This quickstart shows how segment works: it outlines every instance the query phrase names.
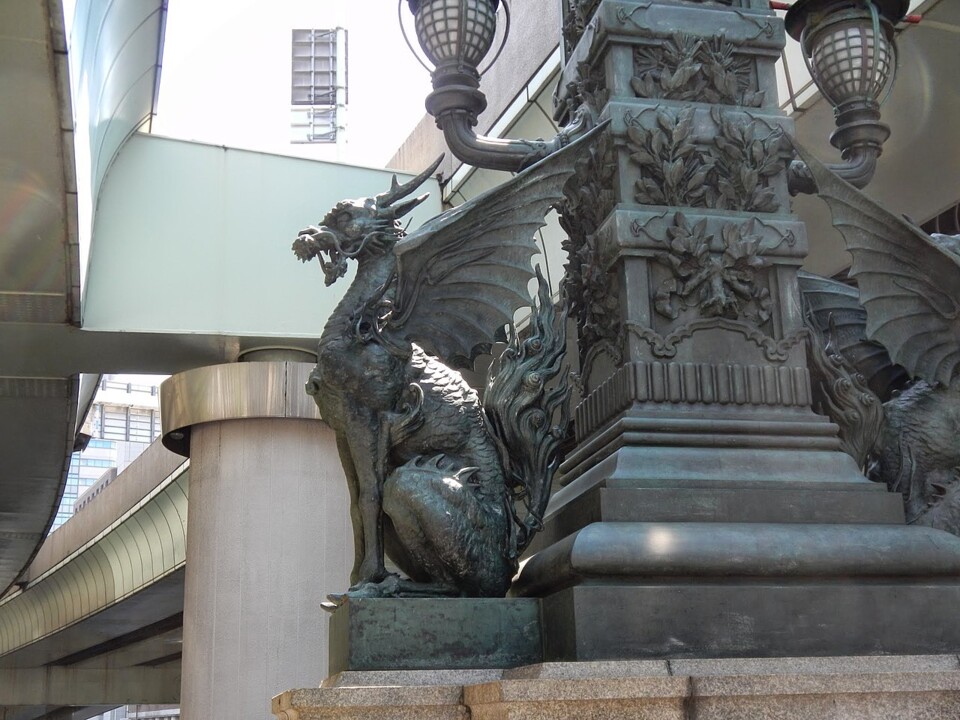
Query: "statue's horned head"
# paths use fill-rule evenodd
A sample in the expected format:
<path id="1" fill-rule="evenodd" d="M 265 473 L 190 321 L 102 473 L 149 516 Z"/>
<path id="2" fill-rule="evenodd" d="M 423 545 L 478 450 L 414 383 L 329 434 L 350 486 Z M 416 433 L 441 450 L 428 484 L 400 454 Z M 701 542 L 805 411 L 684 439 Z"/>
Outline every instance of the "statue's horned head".
<path id="1" fill-rule="evenodd" d="M 390 190 L 371 198 L 341 201 L 323 218 L 319 227 L 312 226 L 302 230 L 293 244 L 293 251 L 304 263 L 318 256 L 325 275 L 326 284 L 330 285 L 345 274 L 348 259 L 360 257 L 365 252 L 381 253 L 389 249 L 403 234 L 399 219 L 425 200 L 428 193 L 402 202 L 396 202 L 411 194 L 434 173 L 442 160 L 442 155 L 425 171 L 406 183 L 400 184 L 394 175 Z"/>

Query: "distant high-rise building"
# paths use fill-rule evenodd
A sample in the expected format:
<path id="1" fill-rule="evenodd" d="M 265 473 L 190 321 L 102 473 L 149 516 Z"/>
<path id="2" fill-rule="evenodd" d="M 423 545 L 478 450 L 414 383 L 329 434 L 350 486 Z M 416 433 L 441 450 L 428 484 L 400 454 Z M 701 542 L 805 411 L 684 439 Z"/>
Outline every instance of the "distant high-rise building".
<path id="1" fill-rule="evenodd" d="M 124 469 L 160 435 L 159 389 L 152 376 L 148 378 L 149 382 L 127 382 L 115 376 L 104 376 L 100 383 L 95 401 L 86 419 L 82 433 L 90 437 L 84 449 L 73 453 L 60 506 L 51 529 L 56 529 L 74 514 L 78 499 L 90 488 L 103 478 L 105 485 Z"/>
<path id="2" fill-rule="evenodd" d="M 345 117 L 347 102 L 347 31 L 343 28 L 329 29 L 292 29 L 291 115 L 292 143 L 336 143 L 341 140 L 345 125 Z"/>
<path id="3" fill-rule="evenodd" d="M 90 718 L 90 720 L 180 720 L 180 707 L 175 705 L 129 705 L 119 707 L 106 713 Z"/>

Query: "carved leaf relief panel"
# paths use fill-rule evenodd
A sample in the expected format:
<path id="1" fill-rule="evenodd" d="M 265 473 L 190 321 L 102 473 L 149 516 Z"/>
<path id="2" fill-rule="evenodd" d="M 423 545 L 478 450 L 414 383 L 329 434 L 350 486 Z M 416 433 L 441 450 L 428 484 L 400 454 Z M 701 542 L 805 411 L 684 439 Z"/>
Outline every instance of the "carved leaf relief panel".
<path id="1" fill-rule="evenodd" d="M 608 271 L 608 263 L 601 255 L 602 243 L 598 233 L 602 224 L 617 202 L 614 188 L 616 172 L 615 152 L 611 134 L 607 131 L 597 142 L 587 155 L 578 162 L 573 176 L 565 189 L 566 197 L 561 209 L 560 223 L 567 236 L 563 243 L 568 259 L 565 269 L 564 288 L 570 303 L 570 315 L 577 320 L 580 352 L 581 373 L 585 372 L 588 357 L 602 351 L 614 356 L 619 363 L 619 340 L 621 333 L 619 309 L 619 296 L 616 273 Z"/>
<path id="2" fill-rule="evenodd" d="M 708 189 L 717 193 L 713 197 L 708 191 L 708 206 L 718 209 L 740 210 L 751 212 L 776 212 L 781 208 L 775 192 L 767 183 L 770 179 L 784 171 L 786 165 L 780 153 L 785 134 L 779 129 L 769 130 L 757 121 L 742 123 L 735 122 L 717 108 L 712 108 L 711 115 L 718 128 L 710 153 L 714 161 L 716 185 Z"/>
<path id="3" fill-rule="evenodd" d="M 782 130 L 757 120 L 738 123 L 716 108 L 711 110 L 711 117 L 718 127 L 710 145 L 699 146 L 693 136 L 695 108 L 689 107 L 676 110 L 657 106 L 655 126 L 649 128 L 640 122 L 644 111 L 637 115 L 626 113 L 627 143 L 630 160 L 640 168 L 640 177 L 635 184 L 635 200 L 640 204 L 773 213 L 781 209 L 776 190 L 770 186 L 770 180 L 784 170 Z"/>
<path id="4" fill-rule="evenodd" d="M 654 306 L 657 313 L 670 320 L 676 320 L 683 310 L 695 309 L 698 316 L 745 320 L 756 326 L 762 326 L 770 319 L 772 303 L 769 291 L 764 285 L 761 271 L 769 267 L 769 261 L 763 256 L 762 235 L 754 231 L 755 220 L 751 219 L 742 224 L 725 222 L 720 233 L 723 251 L 711 252 L 714 235 L 706 233 L 707 219 L 691 224 L 683 213 L 677 212 L 663 242 L 667 249 L 655 253 L 654 258 L 669 273 L 659 284 L 654 297 Z"/>
<path id="5" fill-rule="evenodd" d="M 719 35 L 711 38 L 702 38 L 680 32 L 658 44 L 638 47 L 634 52 L 634 76 L 631 81 L 631 87 L 636 95 L 641 98 L 713 103 L 749 107 L 761 107 L 765 97 L 764 91 L 754 91 L 755 83 L 751 58 L 735 52 L 736 46 Z"/>
<path id="6" fill-rule="evenodd" d="M 627 126 L 629 158 L 641 168 L 641 177 L 636 183 L 636 201 L 643 204 L 677 206 L 706 206 L 706 182 L 713 165 L 712 159 L 697 148 L 692 139 L 693 131 L 694 108 L 690 107 L 675 112 L 665 109 L 658 109 L 656 117 L 656 126 L 650 129 L 643 127 L 636 117 L 634 123 Z"/>

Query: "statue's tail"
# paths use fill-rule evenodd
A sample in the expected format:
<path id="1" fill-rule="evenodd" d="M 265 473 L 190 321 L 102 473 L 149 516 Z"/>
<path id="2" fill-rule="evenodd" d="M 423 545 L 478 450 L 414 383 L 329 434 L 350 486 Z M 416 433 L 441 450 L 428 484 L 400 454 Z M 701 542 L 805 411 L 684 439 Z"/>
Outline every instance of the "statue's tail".
<path id="1" fill-rule="evenodd" d="M 521 334 L 513 329 L 506 349 L 490 372 L 484 398 L 484 410 L 503 451 L 503 461 L 510 495 L 509 510 L 513 516 L 510 550 L 513 558 L 519 557 L 540 528 L 550 494 L 552 479 L 559 461 L 558 448 L 565 436 L 569 419 L 569 389 L 566 377 L 554 384 L 554 379 L 561 373 L 566 346 L 566 313 L 564 308 L 558 313 L 552 302 L 549 285 L 537 269 L 539 307 L 534 307 L 529 328 Z"/>

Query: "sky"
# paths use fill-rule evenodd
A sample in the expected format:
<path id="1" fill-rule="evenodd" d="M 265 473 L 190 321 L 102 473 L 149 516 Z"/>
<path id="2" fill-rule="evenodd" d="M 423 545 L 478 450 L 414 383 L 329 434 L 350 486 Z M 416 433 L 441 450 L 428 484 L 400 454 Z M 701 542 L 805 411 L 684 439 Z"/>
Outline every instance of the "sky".
<path id="1" fill-rule="evenodd" d="M 430 89 L 429 76 L 407 47 L 398 24 L 398 0 L 170 0 L 157 116 L 152 131 L 158 134 L 236 147 L 335 160 L 364 166 L 383 167 L 424 114 L 424 99 Z M 337 157 L 328 149 L 289 143 L 290 102 L 291 29 L 345 27 L 348 32 L 349 104 L 347 114 L 347 142 Z M 404 1 L 402 13 L 410 14 Z"/>

